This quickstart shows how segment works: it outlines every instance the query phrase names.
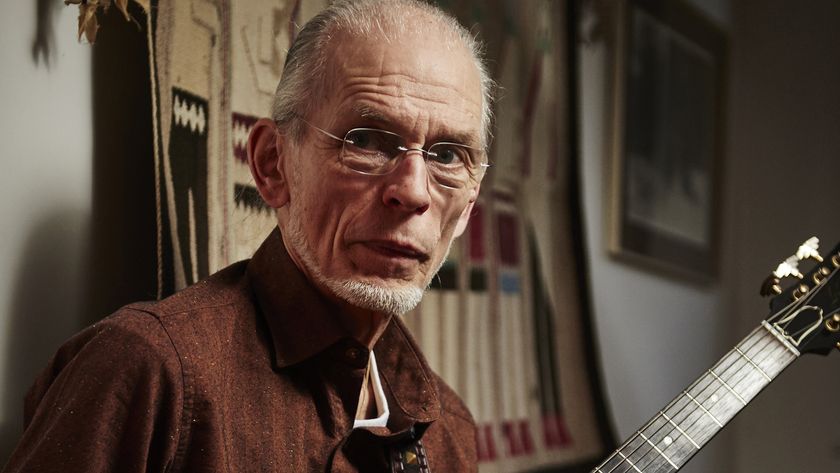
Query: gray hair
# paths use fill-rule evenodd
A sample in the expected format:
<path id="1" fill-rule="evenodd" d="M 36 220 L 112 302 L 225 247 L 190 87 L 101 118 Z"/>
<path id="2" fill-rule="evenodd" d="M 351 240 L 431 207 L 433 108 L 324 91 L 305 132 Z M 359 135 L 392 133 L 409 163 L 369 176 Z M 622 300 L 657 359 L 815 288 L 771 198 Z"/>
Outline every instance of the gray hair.
<path id="1" fill-rule="evenodd" d="M 320 79 L 314 85 L 312 78 L 324 78 L 328 43 L 337 32 L 348 32 L 362 37 L 377 32 L 387 38 L 387 29 L 382 22 L 399 27 L 393 31 L 401 31 L 411 24 L 406 11 L 420 12 L 429 16 L 464 45 L 471 53 L 480 76 L 482 99 L 482 112 L 481 121 L 483 146 L 488 146 L 491 134 L 492 108 L 494 83 L 484 62 L 483 44 L 454 18 L 437 7 L 420 0 L 338 0 L 314 17 L 300 30 L 287 55 L 282 76 L 276 90 L 272 106 L 272 119 L 297 141 L 303 136 L 302 124 L 293 118 L 308 115 L 314 102 L 313 98 L 320 87 L 324 87 L 324 80 Z"/>

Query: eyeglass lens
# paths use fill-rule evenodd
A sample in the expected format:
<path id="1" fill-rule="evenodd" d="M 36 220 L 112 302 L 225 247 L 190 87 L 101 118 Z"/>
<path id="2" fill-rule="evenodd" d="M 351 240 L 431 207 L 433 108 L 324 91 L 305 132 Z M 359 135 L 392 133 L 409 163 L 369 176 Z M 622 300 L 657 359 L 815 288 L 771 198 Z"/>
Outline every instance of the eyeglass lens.
<path id="1" fill-rule="evenodd" d="M 399 164 L 401 156 L 409 149 L 401 136 L 384 130 L 368 129 L 352 129 L 345 135 L 341 160 L 346 166 L 358 172 L 379 175 L 389 173 Z M 453 188 L 461 188 L 467 185 L 474 176 L 469 167 L 474 161 L 471 156 L 470 149 L 463 145 L 451 143 L 435 143 L 427 151 L 420 150 L 424 155 L 425 161 L 430 174 L 440 185 Z"/>

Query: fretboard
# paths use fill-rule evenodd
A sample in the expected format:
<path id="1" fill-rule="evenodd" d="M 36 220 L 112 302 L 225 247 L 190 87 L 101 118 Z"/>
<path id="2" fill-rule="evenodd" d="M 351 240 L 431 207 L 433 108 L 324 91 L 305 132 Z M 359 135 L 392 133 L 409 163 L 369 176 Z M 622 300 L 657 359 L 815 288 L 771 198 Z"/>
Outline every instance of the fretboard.
<path id="1" fill-rule="evenodd" d="M 799 357 L 799 352 L 770 325 L 764 322 L 729 352 L 714 366 L 687 388 L 631 437 L 599 466 L 591 473 L 628 473 L 676 472 L 784 369 Z"/>

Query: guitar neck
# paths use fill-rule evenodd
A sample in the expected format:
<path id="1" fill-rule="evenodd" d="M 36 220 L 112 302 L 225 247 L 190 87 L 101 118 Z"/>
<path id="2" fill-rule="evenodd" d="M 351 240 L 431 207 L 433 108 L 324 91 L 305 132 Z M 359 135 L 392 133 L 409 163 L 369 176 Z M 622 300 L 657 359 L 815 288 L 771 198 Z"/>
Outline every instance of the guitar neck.
<path id="1" fill-rule="evenodd" d="M 594 469 L 591 473 L 625 473 L 676 472 L 784 369 L 799 357 L 799 352 L 770 324 L 763 322 L 710 369 L 687 388 L 631 437 L 601 464 Z"/>

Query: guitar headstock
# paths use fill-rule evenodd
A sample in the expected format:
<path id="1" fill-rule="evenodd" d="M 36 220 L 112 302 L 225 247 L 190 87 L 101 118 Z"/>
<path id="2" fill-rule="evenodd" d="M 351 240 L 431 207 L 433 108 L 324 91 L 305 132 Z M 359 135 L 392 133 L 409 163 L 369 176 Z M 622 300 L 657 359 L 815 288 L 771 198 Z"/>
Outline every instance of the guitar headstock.
<path id="1" fill-rule="evenodd" d="M 812 237 L 800 246 L 795 254 L 784 260 L 762 284 L 761 294 L 766 296 L 775 295 L 770 303 L 771 312 L 766 321 L 802 353 L 808 352 L 826 355 L 832 348 L 840 348 L 840 274 L 840 244 L 823 257 L 818 251 L 819 241 L 816 237 Z M 804 273 L 800 264 L 807 261 L 813 266 Z"/>

